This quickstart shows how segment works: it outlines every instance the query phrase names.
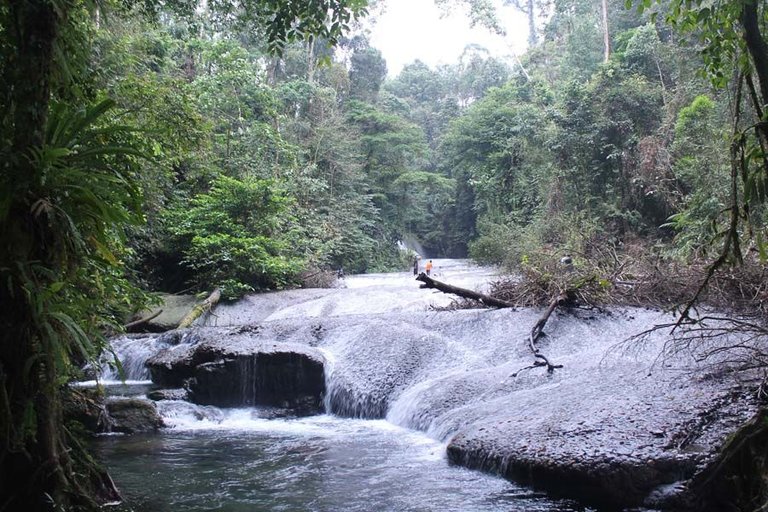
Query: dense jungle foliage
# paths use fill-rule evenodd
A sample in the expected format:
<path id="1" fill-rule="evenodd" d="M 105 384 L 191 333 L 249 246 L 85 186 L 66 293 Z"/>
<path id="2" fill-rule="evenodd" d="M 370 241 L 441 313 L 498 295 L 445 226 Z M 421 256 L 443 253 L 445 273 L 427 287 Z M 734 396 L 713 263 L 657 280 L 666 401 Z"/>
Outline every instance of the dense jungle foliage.
<path id="1" fill-rule="evenodd" d="M 534 0 L 511 2 L 528 15 L 530 48 L 518 60 L 506 61 L 479 47 L 468 47 L 457 63 L 431 68 L 417 61 L 390 77 L 382 53 L 370 44 L 360 22 L 367 9 L 365 0 L 299 2 L 247 1 L 3 0 L 0 6 L 0 93 L 3 103 L 0 130 L 0 304 L 0 427 L 2 434 L 0 510 L 90 507 L 107 482 L 62 426 L 58 392 L 79 364 L 103 351 L 103 333 L 120 329 L 129 316 L 153 300 L 149 292 L 205 291 L 220 287 L 225 298 L 298 285 L 322 271 L 366 272 L 405 268 L 404 242 L 431 257 L 472 257 L 479 261 L 524 267 L 539 255 L 590 255 L 593 247 L 648 247 L 659 257 L 688 261 L 764 261 L 767 179 L 768 49 L 764 35 L 765 2 L 740 0 L 714 2 L 676 0 L 612 2 L 589 0 Z M 480 1 L 464 2 L 478 22 L 501 29 Z"/>

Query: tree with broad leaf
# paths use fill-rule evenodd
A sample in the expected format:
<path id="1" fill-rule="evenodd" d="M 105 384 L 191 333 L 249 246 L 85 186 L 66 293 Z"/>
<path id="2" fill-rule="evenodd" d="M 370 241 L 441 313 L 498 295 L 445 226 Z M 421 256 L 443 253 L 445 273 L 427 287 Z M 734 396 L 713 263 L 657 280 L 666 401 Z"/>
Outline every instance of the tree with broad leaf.
<path id="1" fill-rule="evenodd" d="M 74 362 L 94 358 L 101 347 L 95 337 L 107 321 L 98 305 L 110 294 L 123 295 L 118 276 L 124 227 L 142 221 L 138 163 L 145 157 L 132 141 L 133 128 L 118 124 L 111 100 L 90 97 L 81 86 L 86 67 L 90 31 L 108 8 L 140 8 L 151 15 L 166 7 L 191 14 L 199 2 L 191 0 L 142 0 L 117 2 L 89 0 L 4 0 L 0 6 L 0 154 L 0 332 L 0 510 L 96 510 L 100 499 L 116 499 L 108 478 L 76 443 L 63 426 L 61 396 Z M 334 43 L 356 17 L 365 12 L 366 0 L 274 2 L 270 0 L 210 1 L 208 7 L 219 22 L 251 27 L 265 36 L 273 52 L 294 39 L 317 39 Z"/>
<path id="2" fill-rule="evenodd" d="M 729 226 L 721 233 L 723 244 L 720 255 L 710 267 L 709 276 L 728 260 L 738 262 L 742 259 L 740 235 L 742 222 L 746 223 L 744 232 L 754 236 L 761 254 L 766 254 L 766 246 L 759 226 L 752 224 L 757 220 L 750 215 L 757 205 L 765 203 L 768 198 L 768 100 L 768 43 L 762 31 L 768 13 L 765 3 L 757 0 L 728 0 L 714 3 L 701 0 L 674 0 L 665 6 L 665 21 L 680 31 L 693 34 L 701 44 L 705 72 L 715 87 L 724 88 L 732 84 L 734 91 L 734 105 L 732 121 L 730 197 L 727 209 L 730 217 Z M 640 13 L 662 4 L 660 0 L 626 0 L 626 8 L 636 7 Z M 650 17 L 655 20 L 660 12 L 653 12 Z M 740 200 L 740 187 L 744 196 Z"/>

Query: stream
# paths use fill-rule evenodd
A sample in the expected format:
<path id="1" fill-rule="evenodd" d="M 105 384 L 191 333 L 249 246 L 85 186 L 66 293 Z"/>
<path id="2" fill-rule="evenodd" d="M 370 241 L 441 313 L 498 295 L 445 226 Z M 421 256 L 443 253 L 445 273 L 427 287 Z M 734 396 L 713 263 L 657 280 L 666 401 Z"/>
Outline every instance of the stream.
<path id="1" fill-rule="evenodd" d="M 449 464 L 446 454 L 446 440 L 437 434 L 402 427 L 396 413 L 389 419 L 358 419 L 326 414 L 299 418 L 281 417 L 268 408 L 221 408 L 170 400 L 157 402 L 167 427 L 155 434 L 102 435 L 93 443 L 98 457 L 107 467 L 126 501 L 111 510 L 140 512 L 243 511 L 584 511 L 592 510 L 569 500 L 557 499 L 498 477 Z M 454 299 L 444 294 L 419 289 L 410 273 L 347 276 L 340 288 L 325 290 L 293 290 L 249 297 L 235 305 L 222 305 L 206 323 L 219 326 L 260 323 L 280 325 L 285 322 L 384 314 L 431 315 L 430 306 L 446 306 Z M 113 373 L 101 377 L 110 394 L 121 396 L 143 395 L 152 385 L 143 361 L 158 348 L 156 335 L 145 338 L 116 340 L 113 345 L 127 371 L 128 384 L 118 384 Z M 460 286 L 484 290 L 494 271 L 472 266 L 463 261 L 435 260 L 434 276 Z M 472 364 L 483 357 L 467 352 L 459 364 Z M 328 360 L 334 360 L 334 346 L 324 348 Z"/>
<path id="2" fill-rule="evenodd" d="M 126 502 L 120 509 L 138 512 L 221 511 L 446 511 L 568 511 L 587 510 L 567 501 L 559 501 L 484 473 L 448 465 L 443 444 L 421 434 L 398 427 L 384 420 L 355 420 L 326 415 L 297 419 L 262 419 L 256 409 L 226 409 L 217 421 L 199 421 L 190 416 L 177 416 L 173 427 L 156 434 L 101 437 L 96 444 L 98 454 L 106 463 Z"/>

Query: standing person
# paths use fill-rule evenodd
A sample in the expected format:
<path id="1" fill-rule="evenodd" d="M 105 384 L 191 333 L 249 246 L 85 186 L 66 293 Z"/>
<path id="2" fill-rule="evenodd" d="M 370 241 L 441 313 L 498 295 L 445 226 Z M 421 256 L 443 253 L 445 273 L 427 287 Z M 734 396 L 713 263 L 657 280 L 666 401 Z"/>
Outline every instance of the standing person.
<path id="1" fill-rule="evenodd" d="M 419 269 L 419 260 L 420 258 L 417 254 L 413 259 L 413 274 L 414 276 L 418 275 Z"/>
<path id="2" fill-rule="evenodd" d="M 426 263 L 425 268 L 426 274 L 429 276 L 431 272 L 433 265 L 433 263 L 431 259 Z"/>

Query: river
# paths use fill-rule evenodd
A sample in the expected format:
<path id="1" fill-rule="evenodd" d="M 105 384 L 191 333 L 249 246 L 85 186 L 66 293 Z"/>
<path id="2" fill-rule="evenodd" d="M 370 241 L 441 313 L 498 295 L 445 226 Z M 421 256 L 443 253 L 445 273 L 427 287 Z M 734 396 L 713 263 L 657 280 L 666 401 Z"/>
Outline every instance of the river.
<path id="1" fill-rule="evenodd" d="M 100 436 L 94 444 L 98 458 L 106 465 L 126 501 L 114 510 L 139 512 L 254 511 L 589 511 L 573 501 L 557 499 L 500 478 L 448 464 L 445 439 L 402 427 L 384 419 L 352 419 L 327 414 L 300 418 L 273 417 L 271 409 L 203 407 L 176 401 L 161 401 L 158 405 L 167 427 L 154 434 Z M 206 322 L 220 326 L 253 322 L 274 323 L 287 319 L 324 318 L 397 312 L 419 315 L 427 314 L 431 306 L 448 306 L 452 297 L 419 288 L 409 273 L 348 276 L 340 288 L 327 290 L 297 290 L 254 296 L 233 306 L 223 306 Z M 150 383 L 140 381 L 148 376 L 141 364 L 141 353 L 150 350 L 153 339 L 116 343 L 133 385 L 107 385 L 113 394 L 142 394 Z M 433 275 L 460 286 L 483 289 L 494 274 L 491 269 L 473 267 L 462 261 L 436 260 Z M 332 347 L 327 349 L 329 360 L 334 356 Z"/>

